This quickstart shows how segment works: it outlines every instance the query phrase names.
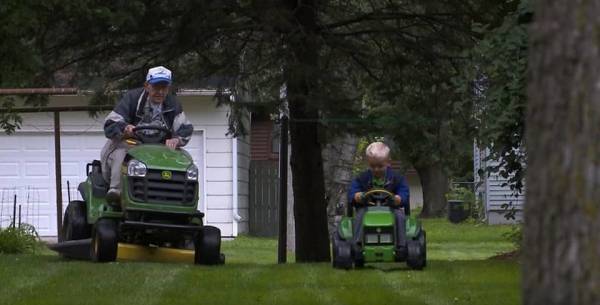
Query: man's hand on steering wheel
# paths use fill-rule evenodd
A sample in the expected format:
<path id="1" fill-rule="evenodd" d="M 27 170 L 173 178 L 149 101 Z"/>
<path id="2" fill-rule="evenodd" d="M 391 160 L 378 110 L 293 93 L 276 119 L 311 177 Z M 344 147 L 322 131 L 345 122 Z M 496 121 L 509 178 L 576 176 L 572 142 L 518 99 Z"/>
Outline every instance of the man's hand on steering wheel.
<path id="1" fill-rule="evenodd" d="M 130 124 L 128 124 L 124 129 L 124 137 L 127 138 L 134 138 L 135 136 L 134 132 L 135 126 Z"/>
<path id="2" fill-rule="evenodd" d="M 133 133 L 135 137 L 143 143 L 166 143 L 169 139 L 170 144 L 168 146 L 174 149 L 179 143 L 179 139 L 171 139 L 172 135 L 171 130 L 170 130 L 163 126 L 149 125 L 144 125 L 142 126 L 138 126 L 133 129 Z M 152 131 L 153 133 L 149 135 L 146 131 Z"/>
<path id="3" fill-rule="evenodd" d="M 180 139 L 176 137 L 172 138 L 165 141 L 165 145 L 170 148 L 173 149 L 177 148 L 180 142 Z"/>

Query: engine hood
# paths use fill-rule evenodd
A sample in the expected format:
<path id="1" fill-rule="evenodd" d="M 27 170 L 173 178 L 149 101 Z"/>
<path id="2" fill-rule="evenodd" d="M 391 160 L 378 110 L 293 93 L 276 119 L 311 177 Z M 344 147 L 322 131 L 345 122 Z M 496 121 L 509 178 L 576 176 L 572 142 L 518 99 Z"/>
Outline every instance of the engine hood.
<path id="1" fill-rule="evenodd" d="M 388 208 L 370 208 L 364 216 L 363 221 L 363 226 L 394 226 L 394 214 L 390 212 Z"/>
<path id="2" fill-rule="evenodd" d="M 142 162 L 150 169 L 156 169 L 180 171 L 185 171 L 193 162 L 193 160 L 189 153 L 181 149 L 170 149 L 164 145 L 154 144 L 142 144 L 129 149 L 128 152 L 133 158 Z"/>

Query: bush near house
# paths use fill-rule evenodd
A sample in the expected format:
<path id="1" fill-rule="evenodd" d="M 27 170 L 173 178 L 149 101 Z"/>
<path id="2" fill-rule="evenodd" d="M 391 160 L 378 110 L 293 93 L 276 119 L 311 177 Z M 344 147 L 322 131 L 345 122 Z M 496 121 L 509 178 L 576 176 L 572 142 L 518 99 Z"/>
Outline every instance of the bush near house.
<path id="1" fill-rule="evenodd" d="M 11 226 L 7 228 L 0 228 L 0 254 L 12 254 L 35 253 L 39 246 L 39 237 L 33 226 L 26 224 L 22 224 L 18 227 Z"/>
<path id="2" fill-rule="evenodd" d="M 469 212 L 469 216 L 476 220 L 480 220 L 483 216 L 483 206 L 480 200 L 478 200 L 475 194 L 470 189 L 463 187 L 452 187 L 446 195 L 446 200 L 459 200 L 463 201 L 464 207 Z"/>

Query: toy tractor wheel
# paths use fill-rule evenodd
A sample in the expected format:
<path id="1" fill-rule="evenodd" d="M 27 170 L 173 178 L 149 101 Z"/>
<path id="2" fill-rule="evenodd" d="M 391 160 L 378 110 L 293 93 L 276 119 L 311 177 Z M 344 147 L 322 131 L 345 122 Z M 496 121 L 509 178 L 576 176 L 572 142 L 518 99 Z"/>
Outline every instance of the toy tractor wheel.
<path id="1" fill-rule="evenodd" d="M 421 248 L 421 251 L 423 256 L 424 264 L 423 266 L 426 267 L 427 265 L 426 245 L 426 233 L 423 229 L 422 232 L 422 234 L 420 234 L 419 239 L 419 244 Z"/>
<path id="2" fill-rule="evenodd" d="M 87 217 L 85 207 L 85 202 L 81 201 L 71 201 L 68 205 L 64 217 L 63 221 L 62 236 L 62 240 L 65 241 L 77 240 L 86 239 L 91 237 L 90 227 L 87 223 Z"/>
<path id="3" fill-rule="evenodd" d="M 353 243 L 351 247 L 352 257 L 354 261 L 354 264 L 355 268 L 363 268 L 365 264 L 365 259 L 362 253 L 362 248 L 355 243 Z"/>
<path id="4" fill-rule="evenodd" d="M 333 253 L 334 257 L 333 258 L 333 268 L 348 269 L 352 268 L 353 261 L 352 258 L 352 251 L 350 243 L 345 241 L 339 240 L 334 243 L 333 248 L 334 246 Z"/>
<path id="5" fill-rule="evenodd" d="M 96 262 L 108 262 L 115 261 L 117 256 L 118 242 L 118 226 L 116 221 L 111 219 L 99 219 L 94 227 L 92 236 L 91 255 L 92 260 Z"/>
<path id="6" fill-rule="evenodd" d="M 417 238 L 413 240 L 409 240 L 407 244 L 408 252 L 407 265 L 412 269 L 418 270 L 422 270 L 426 265 L 426 240 L 425 231 L 421 230 Z"/>
<path id="7" fill-rule="evenodd" d="M 195 264 L 210 265 L 215 265 L 224 263 L 225 259 L 224 255 L 220 254 L 221 238 L 221 234 L 219 229 L 215 227 L 211 226 L 204 226 L 197 236 L 194 243 L 195 249 L 195 256 L 194 260 Z"/>
<path id="8" fill-rule="evenodd" d="M 362 259 L 357 259 L 355 262 L 355 267 L 358 268 L 363 268 L 365 264 L 364 258 Z"/>

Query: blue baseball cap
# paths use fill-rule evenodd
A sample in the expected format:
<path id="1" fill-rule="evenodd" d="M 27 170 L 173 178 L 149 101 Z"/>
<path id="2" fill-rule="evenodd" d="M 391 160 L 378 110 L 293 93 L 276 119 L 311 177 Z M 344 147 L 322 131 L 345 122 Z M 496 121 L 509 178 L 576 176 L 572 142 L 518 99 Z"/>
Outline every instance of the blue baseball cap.
<path id="1" fill-rule="evenodd" d="M 172 81 L 172 72 L 168 69 L 163 66 L 158 66 L 149 69 L 146 77 L 146 81 L 151 84 L 156 84 L 161 82 L 165 82 L 169 84 L 170 85 Z"/>

